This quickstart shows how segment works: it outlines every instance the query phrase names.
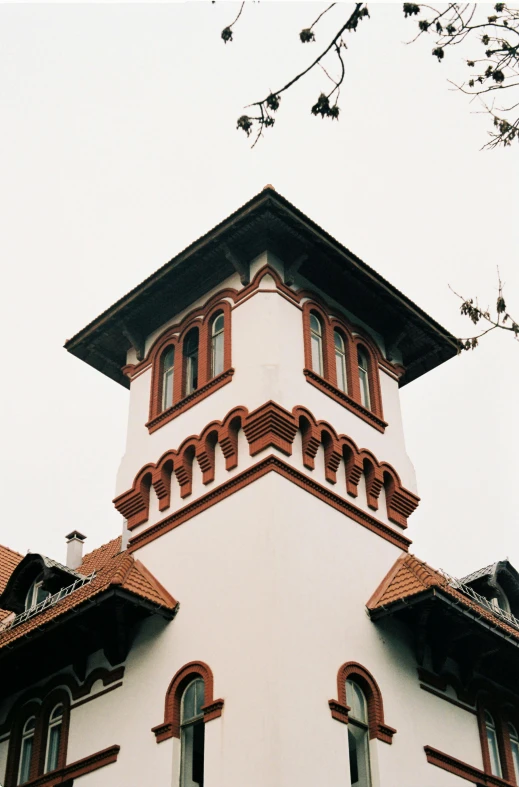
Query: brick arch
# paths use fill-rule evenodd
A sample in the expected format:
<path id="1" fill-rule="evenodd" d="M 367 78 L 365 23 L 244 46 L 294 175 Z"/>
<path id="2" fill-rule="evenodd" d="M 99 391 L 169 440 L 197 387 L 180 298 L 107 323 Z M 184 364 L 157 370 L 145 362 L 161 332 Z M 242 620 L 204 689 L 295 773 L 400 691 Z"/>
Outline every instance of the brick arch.
<path id="1" fill-rule="evenodd" d="M 248 414 L 247 408 L 240 406 L 230 411 L 222 421 L 214 421 L 204 428 L 200 435 L 191 435 L 183 441 L 179 448 L 169 450 L 162 455 L 156 464 L 147 464 L 137 474 L 130 490 L 115 498 L 113 502 L 116 508 L 126 519 L 130 530 L 147 521 L 149 514 L 149 491 L 152 484 L 159 501 L 159 510 L 163 511 L 171 505 L 171 479 L 173 473 L 179 482 L 181 499 L 187 497 L 192 493 L 193 462 L 196 458 L 201 470 L 203 484 L 209 484 L 214 478 L 215 455 L 214 448 L 218 442 L 226 461 L 226 469 L 230 470 L 236 467 L 238 462 L 238 434 L 243 425 Z"/>
<path id="2" fill-rule="evenodd" d="M 351 679 L 358 683 L 366 697 L 368 709 L 368 717 L 369 735 L 371 739 L 375 738 L 391 745 L 396 730 L 385 723 L 382 695 L 379 686 L 370 672 L 358 662 L 347 662 L 339 668 L 337 675 L 337 700 L 329 700 L 329 705 L 332 717 L 343 723 L 348 723 L 348 715 L 350 708 L 347 703 L 346 688 L 346 680 Z"/>
<path id="3" fill-rule="evenodd" d="M 181 701 L 184 690 L 193 679 L 199 677 L 204 680 L 204 704 L 202 709 L 205 723 L 221 716 L 224 703 L 223 699 L 213 699 L 214 682 L 212 670 L 204 661 L 192 661 L 182 667 L 175 675 L 170 683 L 166 692 L 164 712 L 164 721 L 151 729 L 159 743 L 172 737 L 180 738 Z"/>

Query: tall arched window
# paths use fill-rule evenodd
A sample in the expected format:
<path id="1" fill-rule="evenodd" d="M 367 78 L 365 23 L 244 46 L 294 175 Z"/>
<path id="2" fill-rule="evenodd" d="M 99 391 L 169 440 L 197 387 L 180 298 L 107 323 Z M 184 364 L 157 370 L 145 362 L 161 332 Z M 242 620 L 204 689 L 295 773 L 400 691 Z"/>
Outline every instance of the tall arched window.
<path id="1" fill-rule="evenodd" d="M 165 352 L 162 359 L 162 410 L 165 410 L 172 406 L 173 402 L 174 362 L 175 349 L 172 345 Z"/>
<path id="2" fill-rule="evenodd" d="M 211 378 L 221 374 L 224 370 L 224 313 L 220 313 L 212 320 L 211 331 Z"/>
<path id="3" fill-rule="evenodd" d="M 512 723 L 508 723 L 508 728 L 512 758 L 513 763 L 516 782 L 519 782 L 519 736 L 516 727 Z"/>
<path id="4" fill-rule="evenodd" d="M 360 389 L 361 404 L 367 409 L 371 409 L 369 385 L 369 369 L 368 360 L 365 352 L 360 347 L 358 350 L 358 369 Z"/>
<path id="5" fill-rule="evenodd" d="M 499 777 L 502 777 L 502 770 L 500 758 L 497 732 L 495 722 L 493 717 L 486 709 L 484 712 L 484 720 L 489 756 L 491 773 Z"/>
<path id="6" fill-rule="evenodd" d="M 180 732 L 181 742 L 181 764 L 180 787 L 203 787 L 204 775 L 204 735 L 205 727 L 202 708 L 204 701 L 204 694 L 205 686 L 202 678 L 197 678 L 188 684 L 182 696 Z"/>
<path id="7" fill-rule="evenodd" d="M 310 326 L 311 348 L 312 370 L 322 377 L 324 373 L 323 358 L 323 334 L 321 321 L 314 312 L 310 312 Z"/>
<path id="8" fill-rule="evenodd" d="M 338 330 L 334 330 L 334 338 L 335 358 L 337 382 L 337 387 L 344 392 L 347 393 L 348 389 L 347 384 L 346 361 L 345 345 L 344 340 L 341 334 Z"/>
<path id="9" fill-rule="evenodd" d="M 346 699 L 350 709 L 348 713 L 348 736 L 350 767 L 350 777 L 352 787 L 370 787 L 371 783 L 369 745 L 369 731 L 367 702 L 363 691 L 354 680 L 346 679 Z"/>
<path id="10" fill-rule="evenodd" d="M 59 702 L 53 709 L 49 717 L 47 737 L 44 773 L 50 772 L 58 767 L 61 736 L 62 731 L 64 708 L 63 704 Z"/>
<path id="11" fill-rule="evenodd" d="M 36 723 L 36 716 L 31 716 L 25 723 L 22 732 L 22 736 L 19 763 L 17 784 L 20 785 L 28 781 L 31 775 L 31 767 L 33 755 Z"/>
<path id="12" fill-rule="evenodd" d="M 199 345 L 199 333 L 197 328 L 193 328 L 188 333 L 185 338 L 183 346 L 184 362 L 184 395 L 188 395 L 198 389 L 198 367 Z"/>

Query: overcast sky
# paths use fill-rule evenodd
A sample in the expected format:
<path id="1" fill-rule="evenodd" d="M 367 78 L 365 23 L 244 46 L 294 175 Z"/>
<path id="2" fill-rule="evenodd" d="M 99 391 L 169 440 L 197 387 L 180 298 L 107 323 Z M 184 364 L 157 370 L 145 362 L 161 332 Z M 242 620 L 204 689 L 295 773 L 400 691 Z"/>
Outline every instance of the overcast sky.
<path id="1" fill-rule="evenodd" d="M 150 5 L 4 5 L 0 7 L 1 306 L 3 366 L 1 393 L 1 542 L 25 553 L 28 548 L 65 560 L 64 534 L 75 528 L 87 534 L 89 550 L 120 533 L 121 519 L 112 505 L 116 472 L 124 447 L 129 392 L 61 349 L 65 340 L 175 254 L 269 183 L 458 336 L 471 332 L 449 287 L 494 302 L 498 263 L 512 311 L 519 312 L 518 217 L 519 147 L 482 153 L 489 121 L 446 83 L 462 72 L 462 52 L 452 52 L 441 65 L 431 55 L 431 40 L 405 47 L 417 23 L 403 18 L 401 4 L 370 4 L 371 16 L 348 41 L 340 123 L 313 118 L 308 110 L 328 83 L 323 73 L 315 73 L 283 97 L 276 127 L 253 149 L 235 125 L 244 105 L 275 90 L 313 57 L 348 11 L 342 3 L 329 14 L 315 44 L 303 47 L 296 36 L 326 6 L 312 3 L 248 3 L 231 44 L 223 45 L 219 31 L 237 14 L 238 4 L 194 2 Z M 408 529 L 416 555 L 459 576 L 507 555 L 519 569 L 516 456 L 518 449 L 519 342 L 504 334 L 490 336 L 477 351 L 452 360 L 401 391 L 408 450 L 416 468 L 422 501 Z"/>

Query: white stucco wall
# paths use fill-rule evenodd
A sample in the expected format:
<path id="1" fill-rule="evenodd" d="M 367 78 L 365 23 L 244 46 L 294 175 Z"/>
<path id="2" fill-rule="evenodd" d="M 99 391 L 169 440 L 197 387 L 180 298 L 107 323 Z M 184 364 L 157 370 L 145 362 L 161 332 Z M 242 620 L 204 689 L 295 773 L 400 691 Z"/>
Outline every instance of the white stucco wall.
<path id="1" fill-rule="evenodd" d="M 174 673 L 190 660 L 203 660 L 211 666 L 215 678 L 214 696 L 225 698 L 223 716 L 206 724 L 206 787 L 263 787 L 267 784 L 282 787 L 348 784 L 347 728 L 331 718 L 327 700 L 336 697 L 336 672 L 344 661 L 358 661 L 371 671 L 382 691 L 386 722 L 398 730 L 391 746 L 375 740 L 371 744 L 375 787 L 450 786 L 463 781 L 427 763 L 422 746 L 429 744 L 481 768 L 481 753 L 475 716 L 420 690 L 408 633 L 389 623 L 372 624 L 366 614 L 365 603 L 400 552 L 396 548 L 279 476 L 272 473 L 138 551 L 138 557 L 181 603 L 174 622 L 152 621 L 144 626 L 129 657 L 123 687 L 73 711 L 69 760 L 118 743 L 122 746 L 117 766 L 83 778 L 86 785 L 175 785 L 179 753 L 178 740 L 156 744 L 151 728 L 162 721 L 165 692 Z"/>

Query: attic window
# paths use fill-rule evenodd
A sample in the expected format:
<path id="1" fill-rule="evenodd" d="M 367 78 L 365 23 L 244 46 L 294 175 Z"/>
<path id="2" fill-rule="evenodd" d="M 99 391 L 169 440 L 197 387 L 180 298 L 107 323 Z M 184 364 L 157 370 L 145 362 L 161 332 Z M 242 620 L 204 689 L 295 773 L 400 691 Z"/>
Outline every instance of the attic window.
<path id="1" fill-rule="evenodd" d="M 47 590 L 44 590 L 42 576 L 40 575 L 31 585 L 26 596 L 25 603 L 25 609 L 28 610 L 34 607 L 38 604 L 46 599 L 50 594 Z"/>

